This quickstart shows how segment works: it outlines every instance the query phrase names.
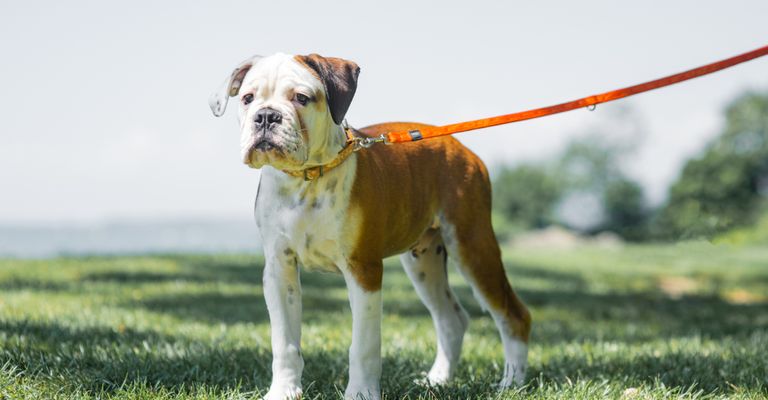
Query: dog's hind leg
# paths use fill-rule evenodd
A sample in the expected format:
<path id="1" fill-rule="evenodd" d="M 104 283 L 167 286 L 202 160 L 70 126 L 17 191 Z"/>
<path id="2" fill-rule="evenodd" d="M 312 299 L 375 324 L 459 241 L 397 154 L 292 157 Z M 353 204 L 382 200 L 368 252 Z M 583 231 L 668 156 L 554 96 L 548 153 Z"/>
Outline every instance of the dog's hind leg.
<path id="1" fill-rule="evenodd" d="M 460 356 L 463 337 L 468 325 L 469 320 L 468 315 L 461 305 L 448 284 L 447 269 L 447 251 L 444 245 L 438 229 L 433 228 L 428 230 L 410 250 L 400 256 L 401 263 L 414 286 L 420 298 L 431 314 L 437 335 L 437 353 L 434 363 L 427 376 L 428 383 L 436 385 L 446 383 L 454 373 Z"/>
<path id="2" fill-rule="evenodd" d="M 475 296 L 485 310 L 489 311 L 500 333 L 505 356 L 504 374 L 499 386 L 504 388 L 524 382 L 527 365 L 528 339 L 530 331 L 531 317 L 526 307 L 514 292 L 506 276 L 502 262 L 500 250 L 491 226 L 490 213 L 481 211 L 476 216 L 467 219 L 445 217 L 441 223 L 441 227 L 446 245 L 459 270 L 471 286 Z"/>
<path id="3" fill-rule="evenodd" d="M 441 233 L 452 259 L 456 261 L 459 270 L 471 286 L 476 297 L 484 309 L 490 312 L 500 333 L 505 355 L 504 375 L 500 383 L 501 388 L 524 382 L 527 364 L 528 341 L 531 323 L 531 317 L 526 307 L 514 292 L 507 278 L 501 258 L 501 252 L 492 228 L 491 217 L 491 188 L 487 170 L 480 160 L 469 157 L 460 174 L 449 177 L 453 184 L 440 185 L 442 204 L 439 218 Z"/>

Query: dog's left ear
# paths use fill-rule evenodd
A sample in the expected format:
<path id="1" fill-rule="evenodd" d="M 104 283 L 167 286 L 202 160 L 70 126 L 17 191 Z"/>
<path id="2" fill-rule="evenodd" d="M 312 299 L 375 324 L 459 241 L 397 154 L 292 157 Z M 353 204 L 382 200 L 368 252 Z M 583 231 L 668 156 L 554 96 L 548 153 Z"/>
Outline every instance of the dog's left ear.
<path id="1" fill-rule="evenodd" d="M 327 57 L 323 57 L 317 54 L 312 54 L 304 56 L 300 55 L 294 58 L 315 72 L 323 83 L 331 116 L 336 124 L 341 124 L 354 96 L 356 90 L 358 77 L 360 70 L 359 66 L 353 62 L 339 58 Z"/>
<path id="2" fill-rule="evenodd" d="M 209 97 L 209 105 L 213 113 L 217 118 L 223 115 L 226 109 L 229 98 L 236 96 L 243 82 L 245 75 L 262 56 L 257 55 L 249 58 L 238 65 L 231 74 L 224 82 L 220 88 Z"/>

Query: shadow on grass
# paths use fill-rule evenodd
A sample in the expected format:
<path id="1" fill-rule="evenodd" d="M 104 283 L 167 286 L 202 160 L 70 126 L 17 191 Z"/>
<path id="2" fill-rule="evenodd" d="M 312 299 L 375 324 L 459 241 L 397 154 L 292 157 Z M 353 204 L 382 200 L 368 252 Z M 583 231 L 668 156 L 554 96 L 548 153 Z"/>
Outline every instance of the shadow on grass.
<path id="1" fill-rule="evenodd" d="M 646 353 L 633 356 L 618 357 L 614 354 L 603 354 L 595 356 L 564 354 L 549 359 L 543 368 L 531 368 L 528 372 L 529 380 L 536 378 L 542 383 L 564 383 L 579 379 L 598 381 L 620 381 L 629 387 L 644 383 L 651 386 L 660 382 L 669 388 L 688 388 L 692 386 L 707 393 L 729 393 L 738 388 L 768 390 L 768 361 L 760 354 L 758 349 L 746 349 L 740 348 L 707 353 L 673 352 L 658 356 Z M 766 340 L 764 334 L 761 339 L 754 338 L 755 344 L 765 346 Z"/>
<path id="2" fill-rule="evenodd" d="M 597 293 L 588 289 L 584 278 L 576 273 L 546 270 L 527 266 L 516 266 L 510 270 L 510 277 L 545 280 L 548 288 L 539 290 L 519 289 L 518 293 L 533 310 L 534 322 L 533 340 L 539 343 L 554 344 L 565 342 L 595 340 L 618 340 L 630 343 L 665 338 L 697 335 L 707 338 L 719 338 L 728 336 L 745 337 L 756 331 L 768 329 L 768 303 L 731 304 L 718 296 L 686 296 L 673 299 L 658 291 Z M 139 274 L 138 281 L 161 281 L 179 276 L 194 282 L 245 283 L 254 286 L 253 294 L 229 294 L 224 287 L 214 292 L 195 292 L 166 295 L 143 300 L 133 304 L 153 311 L 173 314 L 181 317 L 206 321 L 230 323 L 250 322 L 259 323 L 269 321 L 260 287 L 262 268 L 257 257 L 219 258 L 212 256 L 167 256 L 179 264 L 180 272 L 166 274 Z M 310 323 L 330 313 L 349 313 L 345 286 L 342 277 L 333 274 L 303 272 L 302 279 L 304 321 Z M 428 318 L 429 314 L 416 295 L 407 279 L 398 276 L 395 285 L 385 277 L 385 286 L 406 290 L 406 295 L 388 295 L 385 288 L 385 313 L 407 318 Z M 485 314 L 474 299 L 469 286 L 452 284 L 466 309 L 476 318 Z M 549 317 L 537 320 L 537 310 L 545 313 L 552 310 L 564 313 L 568 318 Z M 405 274 L 391 262 L 386 269 L 385 274 Z M 134 278 L 111 272 L 102 279 L 125 279 Z M 495 329 L 489 328 L 484 334 L 496 336 Z M 94 274 L 87 279 L 98 280 Z M 329 291 L 336 291 L 332 296 Z"/>
<path id="3" fill-rule="evenodd" d="M 83 392 L 97 396 L 113 394 L 119 390 L 140 387 L 163 388 L 172 393 L 190 393 L 204 385 L 207 392 L 220 393 L 234 389 L 241 391 L 267 391 L 271 378 L 271 355 L 267 348 L 237 347 L 222 348 L 215 343 L 203 343 L 150 332 L 139 332 L 129 328 L 115 329 L 104 327 L 71 327 L 59 324 L 27 321 L 0 321 L 0 337 L 4 337 L 5 345 L 0 353 L 0 365 L 11 365 L 33 379 L 50 380 L 63 386 L 58 389 L 61 394 Z M 311 397 L 324 393 L 320 398 L 335 398 L 332 394 L 343 390 L 347 379 L 347 356 L 345 351 L 305 351 L 304 358 L 306 363 L 303 382 Z M 419 377 L 425 360 L 401 357 L 383 359 L 385 371 L 391 372 L 390 388 L 385 386 L 385 391 L 414 396 L 426 396 L 435 390 L 409 384 Z M 478 382 L 462 386 L 467 390 L 480 394 L 487 392 L 488 386 Z"/>
<path id="4" fill-rule="evenodd" d="M 60 291 L 67 290 L 71 287 L 70 283 L 50 281 L 39 279 L 28 279 L 15 277 L 7 280 L 0 281 L 0 290 L 7 291 L 21 291 L 25 290 L 36 291 Z"/>
<path id="5" fill-rule="evenodd" d="M 203 384 L 225 389 L 241 386 L 247 390 L 266 387 L 269 383 L 271 356 L 267 349 L 247 347 L 228 348 L 152 333 L 94 327 L 74 328 L 62 325 L 24 322 L 12 323 L 0 321 L 0 334 L 8 344 L 0 350 L 0 363 L 9 362 L 30 373 L 54 377 L 60 376 L 92 392 L 116 390 L 122 382 L 156 384 L 178 392 Z M 534 310 L 533 342 L 547 346 L 570 342 L 603 341 L 631 343 L 668 338 L 698 336 L 715 339 L 742 338 L 741 346 L 749 346 L 749 335 L 768 330 L 768 303 L 732 304 L 717 296 L 689 296 L 671 298 L 660 292 L 591 292 L 581 274 L 514 266 L 509 276 L 547 281 L 544 290 L 520 289 L 519 294 Z M 166 256 L 178 264 L 178 271 L 164 273 L 148 271 L 104 271 L 85 275 L 80 282 L 65 283 L 15 278 L 0 283 L 1 290 L 66 290 L 82 283 L 136 283 L 140 285 L 182 281 L 198 284 L 222 283 L 210 291 L 183 291 L 135 301 L 129 305 L 186 318 L 216 323 L 266 322 L 268 318 L 260 288 L 262 267 L 258 257 Z M 730 385 L 755 388 L 759 383 L 752 368 L 745 375 L 743 366 L 762 362 L 754 355 L 724 351 L 711 354 L 681 354 L 590 359 L 586 356 L 564 355 L 548 359 L 542 368 L 530 370 L 529 377 L 543 376 L 544 381 L 563 382 L 570 378 L 651 382 L 658 379 L 670 386 L 687 387 L 695 383 L 704 390 L 730 391 Z M 430 389 L 409 385 L 431 360 L 408 354 L 385 359 L 384 387 L 392 397 L 413 396 L 456 396 L 456 389 L 468 396 L 493 393 L 489 386 L 498 376 L 479 382 L 467 371 L 457 387 Z M 345 289 L 343 280 L 337 275 L 302 273 L 306 322 L 310 323 L 336 312 L 349 313 L 346 298 L 329 292 Z M 306 380 L 317 380 L 311 391 L 329 393 L 344 387 L 347 355 L 343 352 L 307 352 Z M 400 277 L 395 281 L 397 289 L 407 289 L 407 296 L 386 296 L 385 311 L 407 318 L 429 318 L 406 279 Z M 462 302 L 475 318 L 482 314 L 467 285 L 454 285 Z M 229 292 L 228 283 L 253 287 L 252 293 Z M 398 268 L 388 267 L 386 274 L 405 274 Z M 490 327 L 480 334 L 496 337 L 495 328 Z M 537 319 L 537 311 L 546 317 Z"/>
<path id="6" fill-rule="evenodd" d="M 138 284 L 136 285 L 183 281 L 190 282 L 207 282 L 211 280 L 204 276 L 198 274 L 184 273 L 161 273 L 138 271 L 108 271 L 86 274 L 81 278 L 81 282 L 96 283 Z"/>
<path id="7" fill-rule="evenodd" d="M 25 374 L 38 378 L 62 379 L 75 390 L 82 390 L 92 393 L 112 393 L 123 385 L 146 383 L 153 386 L 164 387 L 177 391 L 184 391 L 196 385 L 204 384 L 226 389 L 242 385 L 249 388 L 262 387 L 269 384 L 271 355 L 264 349 L 238 348 L 223 349 L 219 347 L 179 339 L 150 332 L 139 332 L 129 329 L 120 330 L 101 327 L 84 327 L 72 328 L 54 323 L 0 321 L 0 335 L 11 336 L 0 354 L 0 364 L 9 363 L 23 370 Z"/>
<path id="8" fill-rule="evenodd" d="M 228 390 L 249 391 L 265 390 L 269 386 L 271 356 L 268 349 L 250 346 L 221 346 L 214 342 L 206 343 L 150 332 L 135 331 L 129 328 L 85 327 L 75 328 L 60 324 L 24 321 L 12 322 L 0 321 L 0 333 L 5 343 L 0 354 L 0 365 L 12 365 L 29 377 L 61 383 L 61 394 L 78 391 L 98 396 L 114 393 L 122 389 L 140 387 L 163 388 L 173 393 L 189 393 L 205 385 L 206 391 L 220 394 Z M 649 355 L 615 358 L 605 355 L 595 358 L 579 355 L 562 354 L 551 358 L 542 369 L 531 368 L 529 379 L 539 384 L 563 384 L 574 379 L 603 380 L 618 380 L 630 384 L 663 382 L 667 387 L 687 388 L 694 384 L 706 392 L 729 393 L 735 387 L 760 389 L 766 386 L 765 377 L 754 375 L 754 365 L 761 362 L 765 371 L 765 361 L 753 352 L 738 352 L 731 354 L 670 354 L 657 357 Z M 408 353 L 385 358 L 382 387 L 389 398 L 483 398 L 495 396 L 494 382 L 499 378 L 501 372 L 487 366 L 480 366 L 480 377 L 474 366 L 462 365 L 455 383 L 442 388 L 421 387 L 412 383 L 429 364 L 421 355 Z M 344 351 L 306 351 L 304 355 L 306 363 L 304 378 L 305 389 L 310 397 L 322 394 L 320 398 L 336 398 L 332 395 L 343 388 L 347 376 L 346 355 Z M 744 365 L 752 365 L 752 373 L 744 373 Z M 529 392 L 539 391 L 538 385 L 530 385 Z"/>
<path id="9" fill-rule="evenodd" d="M 197 320 L 210 323 L 225 323 L 229 324 L 242 323 L 259 323 L 268 322 L 268 313 L 264 299 L 259 290 L 252 294 L 229 294 L 218 292 L 170 295 L 160 296 L 128 304 L 130 306 L 139 306 L 151 311 L 171 314 L 183 318 Z M 304 312 L 303 323 L 311 323 L 317 320 L 321 320 L 330 313 L 347 313 L 349 308 L 347 300 L 326 297 L 317 291 L 308 291 L 305 286 L 302 298 Z"/>
<path id="10" fill-rule="evenodd" d="M 553 343 L 599 339 L 606 340 L 619 340 L 627 343 L 672 337 L 701 336 L 705 338 L 746 337 L 754 332 L 768 330 L 768 304 L 763 303 L 749 304 L 732 304 L 717 296 L 686 296 L 675 299 L 656 293 L 589 293 L 553 290 L 539 291 L 521 291 L 521 297 L 534 309 L 557 309 L 574 315 L 566 320 L 548 319 L 534 324 L 533 340 L 548 343 Z M 590 331 L 591 327 L 610 327 L 602 331 Z"/>

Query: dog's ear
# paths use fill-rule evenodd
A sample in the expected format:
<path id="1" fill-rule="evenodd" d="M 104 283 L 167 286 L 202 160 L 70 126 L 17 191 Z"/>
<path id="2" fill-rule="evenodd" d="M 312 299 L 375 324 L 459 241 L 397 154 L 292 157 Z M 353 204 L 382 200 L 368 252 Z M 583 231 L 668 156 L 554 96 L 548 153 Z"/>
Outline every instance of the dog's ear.
<path id="1" fill-rule="evenodd" d="M 213 113 L 217 118 L 223 115 L 226 109 L 229 98 L 237 95 L 246 74 L 262 57 L 257 55 L 249 58 L 238 65 L 231 74 L 224 82 L 220 88 L 209 97 L 209 105 Z"/>
<path id="2" fill-rule="evenodd" d="M 333 121 L 337 124 L 341 124 L 354 96 L 356 90 L 358 77 L 360 70 L 359 66 L 354 62 L 338 58 L 328 57 L 323 57 L 317 54 L 311 54 L 304 56 L 295 56 L 296 60 L 302 63 L 315 72 L 323 83 L 326 93 L 327 101 Z"/>

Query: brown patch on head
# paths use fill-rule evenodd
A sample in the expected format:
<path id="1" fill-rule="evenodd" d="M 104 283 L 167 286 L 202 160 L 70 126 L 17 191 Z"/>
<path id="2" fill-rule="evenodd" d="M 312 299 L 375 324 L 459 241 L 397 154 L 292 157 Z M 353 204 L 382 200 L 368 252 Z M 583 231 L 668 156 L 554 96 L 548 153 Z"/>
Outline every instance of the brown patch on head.
<path id="1" fill-rule="evenodd" d="M 331 116 L 336 124 L 341 124 L 354 96 L 356 90 L 358 77 L 360 69 L 356 63 L 339 58 L 327 57 L 323 57 L 317 54 L 312 54 L 304 56 L 299 55 L 294 58 L 315 73 L 323 84 L 326 92 L 326 98 Z"/>

